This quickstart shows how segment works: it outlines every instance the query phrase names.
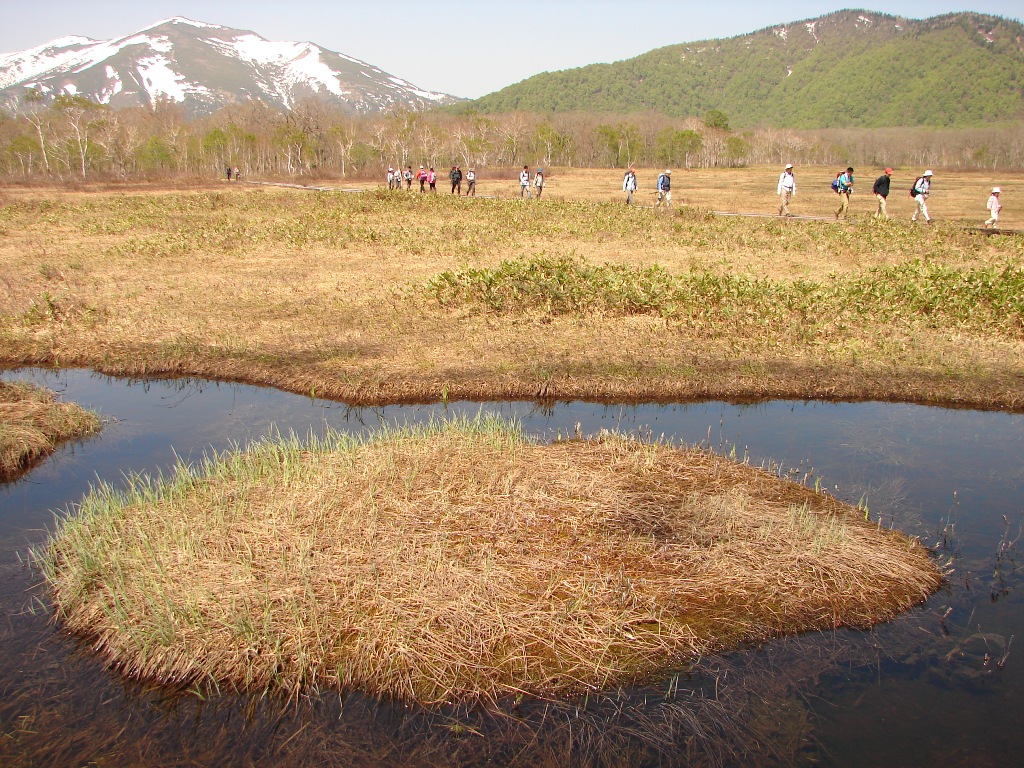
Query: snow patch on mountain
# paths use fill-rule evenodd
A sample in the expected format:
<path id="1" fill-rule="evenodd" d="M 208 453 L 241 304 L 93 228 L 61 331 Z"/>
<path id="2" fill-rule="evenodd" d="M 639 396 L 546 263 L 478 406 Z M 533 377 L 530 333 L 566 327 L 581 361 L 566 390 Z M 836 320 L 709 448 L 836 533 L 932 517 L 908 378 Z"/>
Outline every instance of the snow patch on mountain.
<path id="1" fill-rule="evenodd" d="M 162 97 L 166 97 L 178 102 L 183 102 L 188 95 L 207 90 L 203 87 L 187 81 L 184 76 L 174 71 L 169 61 L 164 56 L 152 56 L 137 60 L 136 68 L 146 91 L 153 100 Z"/>
<path id="2" fill-rule="evenodd" d="M 103 42 L 72 35 L 23 52 L 0 55 L 0 105 L 11 107 L 19 102 L 26 88 L 35 88 L 48 97 L 60 93 L 79 94 L 108 105 L 117 97 L 116 106 L 151 105 L 159 99 L 171 98 L 199 114 L 208 113 L 228 103 L 256 98 L 289 109 L 299 95 L 312 93 L 365 113 L 401 105 L 415 109 L 431 104 L 458 101 L 455 97 L 422 89 L 358 59 L 322 48 L 310 42 L 271 42 L 252 32 L 194 21 L 180 16 L 170 18 L 122 38 Z M 336 71 L 338 61 L 354 65 Z"/>

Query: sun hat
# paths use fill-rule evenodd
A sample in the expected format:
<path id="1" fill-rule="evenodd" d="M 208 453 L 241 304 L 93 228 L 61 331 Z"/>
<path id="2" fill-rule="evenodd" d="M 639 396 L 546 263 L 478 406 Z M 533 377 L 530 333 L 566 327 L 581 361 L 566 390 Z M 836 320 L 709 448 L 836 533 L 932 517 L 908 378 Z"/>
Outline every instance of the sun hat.
<path id="1" fill-rule="evenodd" d="M 671 170 L 667 169 L 665 170 L 665 174 L 671 175 Z"/>
<path id="2" fill-rule="evenodd" d="M 932 176 L 933 174 L 934 173 L 930 170 L 926 170 L 923 175 L 924 176 Z"/>
<path id="3" fill-rule="evenodd" d="M 785 167 L 786 170 L 792 169 L 794 166 L 791 164 L 787 164 Z"/>
<path id="4" fill-rule="evenodd" d="M 993 194 L 999 194 L 1000 192 L 1000 188 L 998 187 L 994 187 L 992 191 Z"/>
<path id="5" fill-rule="evenodd" d="M 886 167 L 884 172 L 887 174 L 891 175 L 893 173 L 893 169 L 890 167 Z"/>

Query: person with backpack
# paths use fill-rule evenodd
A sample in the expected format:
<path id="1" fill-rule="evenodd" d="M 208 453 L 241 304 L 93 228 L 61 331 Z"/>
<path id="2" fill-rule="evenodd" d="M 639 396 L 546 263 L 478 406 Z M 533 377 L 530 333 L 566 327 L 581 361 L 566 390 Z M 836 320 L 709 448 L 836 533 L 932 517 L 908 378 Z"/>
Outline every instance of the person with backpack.
<path id="1" fill-rule="evenodd" d="M 412 183 L 414 176 L 410 164 L 407 168 L 404 173 L 405 186 L 407 191 L 411 191 Z"/>
<path id="2" fill-rule="evenodd" d="M 792 198 L 796 193 L 796 184 L 792 164 L 787 164 L 779 179 L 777 187 L 777 193 L 780 198 L 780 204 L 778 212 L 779 216 L 789 216 L 789 204 Z"/>
<path id="3" fill-rule="evenodd" d="M 427 178 L 427 173 L 424 166 L 420 166 L 416 176 L 416 178 L 419 183 L 419 191 L 424 194 L 425 191 L 425 185 Z"/>
<path id="4" fill-rule="evenodd" d="M 854 183 L 854 168 L 848 167 L 845 172 L 840 174 L 837 178 L 838 186 L 836 190 L 840 197 L 840 204 L 834 215 L 838 221 L 841 218 L 845 219 L 848 211 L 850 195 L 852 194 Z"/>
<path id="5" fill-rule="evenodd" d="M 520 191 L 520 198 L 526 197 L 527 199 L 531 199 L 530 186 L 530 174 L 527 165 L 524 165 L 522 170 L 519 175 Z"/>
<path id="6" fill-rule="evenodd" d="M 873 218 L 885 220 L 888 219 L 886 204 L 890 189 L 891 176 L 893 172 L 892 168 L 887 167 L 879 178 L 875 180 L 872 190 L 878 201 L 878 207 Z"/>
<path id="7" fill-rule="evenodd" d="M 469 168 L 466 176 L 467 184 L 467 189 L 466 196 L 475 196 L 476 176 L 474 168 Z"/>
<path id="8" fill-rule="evenodd" d="M 437 175 L 435 169 L 432 167 L 430 167 L 427 173 L 427 182 L 430 192 L 436 194 L 436 187 Z"/>
<path id="9" fill-rule="evenodd" d="M 931 224 L 932 220 L 928 211 L 926 201 L 930 194 L 931 179 L 933 175 L 932 170 L 926 170 L 922 176 L 916 179 L 910 191 L 910 195 L 915 199 L 917 207 L 911 219 L 912 223 L 916 223 L 919 215 L 923 216 L 927 224 Z"/>
<path id="10" fill-rule="evenodd" d="M 1001 191 L 999 187 L 994 187 L 987 203 L 987 209 L 990 213 L 990 218 L 984 222 L 984 228 L 998 227 L 998 220 L 1002 205 L 1000 198 Z"/>
<path id="11" fill-rule="evenodd" d="M 460 167 L 456 165 L 452 167 L 450 174 L 451 188 L 451 194 L 457 194 L 461 197 L 462 190 L 461 188 L 463 175 Z"/>
<path id="12" fill-rule="evenodd" d="M 631 165 L 624 176 L 623 183 L 623 191 L 627 193 L 626 205 L 633 204 L 634 193 L 637 191 L 637 181 L 634 168 Z"/>
<path id="13" fill-rule="evenodd" d="M 656 208 L 664 204 L 665 208 L 670 208 L 671 198 L 671 170 L 667 169 L 657 178 L 657 198 L 655 206 Z"/>
<path id="14" fill-rule="evenodd" d="M 534 185 L 537 194 L 537 198 L 540 199 L 542 194 L 545 183 L 545 179 L 543 169 L 538 168 L 534 178 Z"/>

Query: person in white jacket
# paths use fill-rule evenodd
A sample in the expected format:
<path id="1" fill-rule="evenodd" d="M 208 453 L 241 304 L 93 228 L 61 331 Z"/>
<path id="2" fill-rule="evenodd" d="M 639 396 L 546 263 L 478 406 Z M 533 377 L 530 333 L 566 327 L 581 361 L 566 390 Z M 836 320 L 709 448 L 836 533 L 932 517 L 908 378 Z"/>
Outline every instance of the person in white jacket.
<path id="1" fill-rule="evenodd" d="M 1000 198 L 1001 191 L 999 187 L 994 187 L 987 203 L 987 209 L 990 213 L 990 217 L 984 224 L 985 228 L 997 227 L 998 223 L 999 213 L 1002 206 Z"/>
<path id="2" fill-rule="evenodd" d="M 626 204 L 628 205 L 633 203 L 634 195 L 637 189 L 637 181 L 634 168 L 631 165 L 624 176 L 623 183 L 623 190 L 627 195 Z"/>
<path id="3" fill-rule="evenodd" d="M 524 198 L 531 199 L 530 184 L 530 175 L 528 166 L 525 165 L 519 175 L 520 189 L 520 198 Z"/>
<path id="4" fill-rule="evenodd" d="M 926 223 L 930 224 L 932 220 L 927 208 L 927 199 L 930 194 L 930 186 L 933 173 L 931 170 L 926 170 L 922 176 L 915 180 L 912 190 L 912 195 L 914 198 L 917 206 L 911 220 L 912 222 L 916 223 L 918 219 L 919 215 L 923 215 Z"/>
<path id="5" fill-rule="evenodd" d="M 780 198 L 780 204 L 778 212 L 780 216 L 789 216 L 789 204 L 792 198 L 796 193 L 796 183 L 792 164 L 787 164 L 779 179 L 777 187 L 777 193 Z"/>

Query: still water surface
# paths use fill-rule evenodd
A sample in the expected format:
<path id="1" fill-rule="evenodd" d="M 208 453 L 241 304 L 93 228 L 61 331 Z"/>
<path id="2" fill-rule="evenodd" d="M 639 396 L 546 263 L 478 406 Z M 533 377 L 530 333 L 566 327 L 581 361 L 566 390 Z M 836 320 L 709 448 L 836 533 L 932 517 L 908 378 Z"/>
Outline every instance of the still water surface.
<path id="1" fill-rule="evenodd" d="M 197 381 L 131 382 L 78 371 L 21 370 L 1 377 L 37 382 L 102 415 L 107 421 L 100 436 L 67 447 L 15 483 L 0 487 L 0 595 L 6 619 L 0 627 L 0 764 L 79 765 L 92 761 L 116 765 L 268 764 L 410 765 L 530 764 L 492 733 L 475 733 L 469 726 L 418 722 L 409 713 L 355 699 L 294 702 L 286 713 L 227 694 L 218 702 L 168 696 L 127 684 L 53 627 L 34 596 L 39 575 L 25 565 L 25 553 L 98 479 L 117 484 L 125 474 L 167 472 L 179 458 L 189 461 L 278 431 L 306 435 L 332 429 L 359 432 L 451 413 L 492 412 L 520 420 L 528 432 L 544 438 L 615 430 L 703 445 L 819 483 L 847 502 L 867 501 L 872 518 L 921 537 L 944 562 L 952 557 L 951 582 L 925 605 L 870 633 L 841 632 L 776 642 L 705 664 L 698 673 L 669 683 L 672 701 L 699 695 L 740 724 L 703 737 L 722 742 L 711 756 L 719 762 L 767 762 L 845 766 L 1016 765 L 1024 752 L 1024 609 L 1021 529 L 1024 506 L 1024 416 L 877 403 L 840 404 L 778 401 L 747 406 L 716 402 L 682 405 L 606 406 L 577 402 L 541 406 L 525 402 L 360 408 L 248 386 Z M 669 716 L 644 710 L 671 697 L 663 690 L 620 692 L 611 708 L 630 733 L 671 726 Z M 617 764 L 598 734 L 581 747 L 579 729 L 565 744 L 547 751 L 566 755 L 564 764 Z M 661 735 L 658 746 L 620 764 L 685 764 L 686 744 Z M 765 754 L 745 753 L 743 719 L 773 719 Z M 501 734 L 508 742 L 518 738 L 510 725 Z M 716 716 L 700 709 L 703 723 Z"/>

